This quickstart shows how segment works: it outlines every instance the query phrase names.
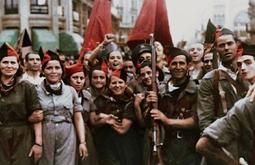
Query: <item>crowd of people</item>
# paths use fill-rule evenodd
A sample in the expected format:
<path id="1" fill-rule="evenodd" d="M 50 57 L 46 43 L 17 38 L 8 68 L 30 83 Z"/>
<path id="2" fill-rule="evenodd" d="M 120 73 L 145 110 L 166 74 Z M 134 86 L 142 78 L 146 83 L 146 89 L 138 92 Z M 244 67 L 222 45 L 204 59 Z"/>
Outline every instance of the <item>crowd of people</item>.
<path id="1" fill-rule="evenodd" d="M 143 43 L 137 45 L 131 52 L 125 52 L 115 43 L 113 34 L 106 34 L 103 42 L 92 50 L 86 49 L 85 53 L 74 63 L 66 63 L 60 50 L 53 51 L 49 50 L 30 51 L 22 57 L 13 47 L 5 42 L 0 48 L 0 164 L 21 165 L 25 164 L 56 165 L 151 165 L 154 147 L 161 151 L 157 153 L 161 162 L 166 165 L 212 165 L 225 164 L 229 165 L 248 164 L 255 165 L 255 83 L 255 46 L 239 41 L 230 29 L 222 28 L 218 30 L 214 41 L 210 46 L 199 43 L 191 43 L 186 50 L 176 47 L 164 48 L 160 42 L 156 41 L 152 44 Z M 153 131 L 155 122 L 160 127 L 160 144 L 155 144 Z M 156 69 L 155 73 L 156 79 L 153 78 L 154 70 L 152 63 L 154 51 L 156 55 Z M 155 82 L 157 89 L 152 88 Z"/>

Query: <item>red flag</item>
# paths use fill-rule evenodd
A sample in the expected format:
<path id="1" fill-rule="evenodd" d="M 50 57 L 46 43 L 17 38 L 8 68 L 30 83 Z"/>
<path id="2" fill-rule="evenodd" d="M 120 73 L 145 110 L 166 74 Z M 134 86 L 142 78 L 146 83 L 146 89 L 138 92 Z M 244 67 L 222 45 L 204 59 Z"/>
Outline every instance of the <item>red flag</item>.
<path id="1" fill-rule="evenodd" d="M 96 47 L 98 43 L 101 43 L 104 39 L 104 35 L 108 33 L 112 33 L 112 27 L 111 8 L 111 0 L 95 0 L 93 6 L 90 18 L 89 19 L 89 23 L 85 33 L 84 34 L 84 40 L 83 45 L 80 52 L 80 58 L 85 52 L 85 51 L 89 49 L 92 50 Z"/>
<path id="2" fill-rule="evenodd" d="M 165 0 L 144 0 L 144 2 L 140 12 L 140 14 L 137 19 L 135 26 L 129 35 L 127 45 L 132 49 L 137 45 L 141 43 L 147 42 L 148 43 L 150 38 L 150 34 L 153 33 L 154 35 L 155 40 L 160 42 L 164 47 L 171 47 L 173 46 L 168 20 L 167 11 L 165 3 Z"/>

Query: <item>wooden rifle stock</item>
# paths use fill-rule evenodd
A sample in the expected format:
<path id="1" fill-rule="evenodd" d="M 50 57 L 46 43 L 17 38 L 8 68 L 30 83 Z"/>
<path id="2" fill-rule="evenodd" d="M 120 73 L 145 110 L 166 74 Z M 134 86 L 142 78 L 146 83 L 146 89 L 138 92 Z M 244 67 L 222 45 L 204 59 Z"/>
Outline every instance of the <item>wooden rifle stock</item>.
<path id="1" fill-rule="evenodd" d="M 153 144 L 152 153 L 150 164 L 151 165 L 164 165 L 162 156 L 161 147 L 163 144 L 161 141 L 161 131 L 160 127 L 159 122 L 155 121 L 152 119 L 153 130 L 152 139 Z M 156 53 L 154 45 L 154 36 L 152 33 L 150 36 L 150 44 L 152 48 L 152 56 L 151 60 L 152 64 L 152 92 L 153 90 L 156 94 L 158 87 L 157 89 L 156 72 Z M 151 109 L 158 109 L 158 102 L 154 102 L 151 106 Z"/>

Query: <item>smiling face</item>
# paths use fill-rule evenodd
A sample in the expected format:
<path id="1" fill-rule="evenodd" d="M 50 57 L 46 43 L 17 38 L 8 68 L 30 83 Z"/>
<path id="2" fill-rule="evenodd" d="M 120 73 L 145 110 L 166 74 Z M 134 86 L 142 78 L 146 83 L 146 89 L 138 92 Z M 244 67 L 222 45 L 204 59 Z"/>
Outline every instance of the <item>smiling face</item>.
<path id="1" fill-rule="evenodd" d="M 152 84 L 152 69 L 148 66 L 144 66 L 146 67 L 142 67 L 140 70 L 140 74 L 143 84 L 147 86 L 151 86 Z"/>
<path id="2" fill-rule="evenodd" d="M 108 63 L 109 68 L 110 68 L 114 70 L 119 69 L 123 66 L 123 59 L 120 51 L 114 51 L 109 54 Z"/>
<path id="3" fill-rule="evenodd" d="M 177 80 L 181 80 L 186 77 L 188 69 L 188 67 L 187 60 L 185 55 L 177 55 L 179 56 L 175 56 L 170 63 L 169 68 L 171 74 L 173 79 Z"/>
<path id="4" fill-rule="evenodd" d="M 124 92 L 127 86 L 124 80 L 120 78 L 115 76 L 111 76 L 109 85 L 109 89 L 112 93 L 112 94 L 116 96 L 120 96 L 120 95 L 124 94 Z"/>
<path id="5" fill-rule="evenodd" d="M 206 71 L 209 71 L 213 69 L 213 65 L 212 67 L 213 61 L 213 53 L 211 52 L 207 53 L 206 53 L 203 58 L 204 58 L 203 62 L 203 66 Z"/>
<path id="6" fill-rule="evenodd" d="M 216 48 L 220 56 L 222 63 L 226 64 L 231 63 L 232 63 L 235 58 L 235 57 L 237 50 L 237 46 L 236 41 L 235 41 L 233 36 L 231 35 L 222 35 L 216 39 Z"/>
<path id="7" fill-rule="evenodd" d="M 238 69 L 243 79 L 249 81 L 250 83 L 254 83 L 255 81 L 255 61 L 253 56 L 248 55 L 244 55 L 240 57 L 239 57 L 237 61 Z"/>
<path id="8" fill-rule="evenodd" d="M 70 85 L 75 88 L 75 90 L 79 92 L 80 91 L 83 89 L 85 82 L 85 76 L 84 72 L 77 72 L 73 74 L 70 76 Z"/>
<path id="9" fill-rule="evenodd" d="M 62 76 L 63 72 L 62 68 L 60 64 L 60 61 L 56 60 L 52 60 L 48 62 L 45 67 L 43 71 L 44 74 L 47 81 L 51 84 L 55 84 L 61 81 Z"/>
<path id="10" fill-rule="evenodd" d="M 2 76 L 11 77 L 15 75 L 16 74 L 19 67 L 19 66 L 18 62 L 17 57 L 13 56 L 9 56 L 2 58 L 2 60 L 0 62 L 0 68 L 1 74 Z"/>
<path id="11" fill-rule="evenodd" d="M 192 58 L 192 61 L 196 63 L 196 62 L 200 62 L 203 55 L 203 51 L 204 51 L 203 45 L 199 43 L 195 43 L 194 45 L 193 43 L 190 47 L 189 52 Z"/>
<path id="12" fill-rule="evenodd" d="M 94 70 L 92 71 L 91 82 L 91 86 L 92 86 L 97 89 L 101 89 L 105 87 L 106 85 L 106 73 L 104 71 L 98 70 Z"/>
<path id="13" fill-rule="evenodd" d="M 124 68 L 127 73 L 130 73 L 135 74 L 136 70 L 136 69 L 132 60 L 128 60 L 124 62 Z"/>

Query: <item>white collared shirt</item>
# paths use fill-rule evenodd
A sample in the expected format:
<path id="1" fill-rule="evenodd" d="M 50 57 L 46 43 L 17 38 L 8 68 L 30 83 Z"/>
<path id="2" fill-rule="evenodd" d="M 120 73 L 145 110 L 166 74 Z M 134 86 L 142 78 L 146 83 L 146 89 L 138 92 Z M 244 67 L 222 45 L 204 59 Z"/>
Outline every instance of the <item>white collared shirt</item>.
<path id="1" fill-rule="evenodd" d="M 217 69 L 219 69 L 226 72 L 233 80 L 236 80 L 237 78 L 237 71 L 236 73 L 234 72 L 230 69 L 229 69 L 222 65 L 222 63 L 220 63 L 219 68 Z M 233 85 L 230 83 L 235 93 L 237 94 L 237 90 L 234 85 Z"/>
<path id="2" fill-rule="evenodd" d="M 27 74 L 27 72 L 25 72 L 22 76 L 21 80 L 26 80 L 35 85 L 35 86 L 39 86 L 44 79 L 44 77 L 40 77 L 39 73 L 36 77 L 33 77 Z"/>
<path id="3" fill-rule="evenodd" d="M 236 80 L 237 78 L 237 71 L 236 73 L 234 72 L 230 69 L 229 69 L 222 65 L 222 64 L 221 62 L 218 69 L 225 71 L 233 80 Z"/>

